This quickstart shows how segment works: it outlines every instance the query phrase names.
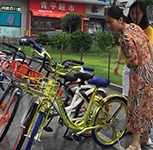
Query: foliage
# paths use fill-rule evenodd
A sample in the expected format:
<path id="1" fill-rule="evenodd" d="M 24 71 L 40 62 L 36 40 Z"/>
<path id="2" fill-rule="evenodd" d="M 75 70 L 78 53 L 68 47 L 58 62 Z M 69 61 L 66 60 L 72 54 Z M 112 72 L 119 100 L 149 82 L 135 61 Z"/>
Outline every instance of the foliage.
<path id="1" fill-rule="evenodd" d="M 80 51 L 82 48 L 85 52 L 90 50 L 91 47 L 93 42 L 92 37 L 87 33 L 79 30 L 74 32 L 70 35 L 70 42 L 71 50 L 74 52 L 80 52 Z"/>
<path id="2" fill-rule="evenodd" d="M 108 59 L 108 52 L 104 52 L 103 54 L 99 55 L 97 55 L 97 51 L 99 51 L 99 46 L 95 45 L 97 44 L 95 43 L 94 42 L 90 50 L 84 54 L 83 62 L 84 62 L 86 66 L 90 66 L 90 67 L 94 68 L 94 75 L 102 76 L 107 78 L 108 74 L 107 69 L 108 71 L 108 65 L 107 67 Z M 117 76 L 114 75 L 113 71 L 114 65 L 115 67 L 116 57 L 118 52 L 119 46 L 113 46 L 114 50 L 111 54 L 110 78 L 111 82 L 112 83 L 120 85 L 122 85 L 122 74 L 124 65 L 125 63 L 123 58 L 121 61 L 119 71 L 119 75 Z M 48 51 L 50 54 L 52 59 L 59 63 L 60 59 L 60 50 L 54 50 L 51 45 L 48 47 L 49 51 Z M 64 51 L 63 54 L 63 60 L 69 59 L 74 58 L 72 59 L 79 60 L 80 58 L 80 54 L 76 53 L 68 52 Z M 31 47 L 29 46 L 24 46 L 24 52 L 25 52 L 27 56 L 32 56 Z M 36 53 L 35 56 L 38 56 Z M 46 46 L 45 48 L 47 49 Z"/>
<path id="3" fill-rule="evenodd" d="M 55 35 L 52 36 L 51 40 L 51 44 L 53 48 L 58 49 L 60 50 L 61 48 L 61 46 L 63 46 L 63 50 L 67 48 L 69 44 L 69 39 L 70 35 L 68 33 L 62 32 L 60 33 L 59 33 Z"/>
<path id="4" fill-rule="evenodd" d="M 62 30 L 67 31 L 70 33 L 72 33 L 77 30 L 80 29 L 82 18 L 86 17 L 87 19 L 88 17 L 88 16 L 84 14 L 80 13 L 68 13 L 67 15 L 62 18 L 60 26 L 61 26 Z"/>
<path id="5" fill-rule="evenodd" d="M 50 44 L 51 40 L 50 36 L 48 35 L 44 32 L 41 32 L 37 34 L 36 37 L 36 41 L 41 44 L 44 45 L 48 44 L 46 43 Z"/>
<path id="6" fill-rule="evenodd" d="M 114 44 L 115 40 L 113 35 L 107 31 L 99 31 L 98 33 L 94 35 L 94 38 L 95 40 L 98 44 L 101 50 L 105 51 L 108 46 L 112 46 Z"/>
<path id="7" fill-rule="evenodd" d="M 138 1 L 142 1 L 147 5 L 153 4 L 153 0 L 136 0 Z"/>

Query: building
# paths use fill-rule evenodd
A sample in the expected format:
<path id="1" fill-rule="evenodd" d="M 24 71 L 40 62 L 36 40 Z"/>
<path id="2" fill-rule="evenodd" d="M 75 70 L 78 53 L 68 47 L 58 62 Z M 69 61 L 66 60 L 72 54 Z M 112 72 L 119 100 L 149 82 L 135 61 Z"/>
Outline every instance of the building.
<path id="1" fill-rule="evenodd" d="M 33 36 L 42 31 L 59 30 L 60 28 L 59 23 L 60 25 L 61 18 L 63 18 L 67 13 L 72 12 L 78 12 L 83 13 L 88 15 L 90 19 L 87 23 L 90 35 L 91 34 L 93 34 L 99 30 L 103 30 L 104 27 L 105 29 L 104 13 L 106 8 L 110 6 L 110 2 L 108 2 L 112 0 L 39 0 L 35 1 L 31 0 L 0 0 L 1 9 L 0 14 L 0 36 L 14 36 L 18 37 L 26 35 L 29 36 Z M 132 0 L 126 2 L 122 0 L 120 0 L 117 4 L 124 3 L 121 8 L 122 8 L 125 14 L 128 12 L 128 5 L 134 1 Z"/>

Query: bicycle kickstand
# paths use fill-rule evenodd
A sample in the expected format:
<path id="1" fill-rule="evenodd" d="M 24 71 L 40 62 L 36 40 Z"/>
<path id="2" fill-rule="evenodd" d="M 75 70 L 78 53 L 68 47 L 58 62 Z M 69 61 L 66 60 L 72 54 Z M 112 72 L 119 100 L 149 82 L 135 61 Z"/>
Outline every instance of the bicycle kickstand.
<path id="1" fill-rule="evenodd" d="M 119 150 L 122 150 L 121 145 L 121 143 L 119 139 L 118 138 L 118 142 Z M 117 125 L 115 125 L 115 129 L 117 134 L 117 138 L 119 135 L 118 136 L 119 132 L 117 128 Z"/>
<path id="2" fill-rule="evenodd" d="M 53 116 L 51 116 L 49 120 L 45 126 L 44 129 L 46 132 L 53 132 L 53 129 L 52 128 L 48 126 L 53 118 Z"/>
<path id="3" fill-rule="evenodd" d="M 68 133 L 69 128 L 67 128 L 63 136 L 63 138 L 67 139 L 65 140 L 73 141 L 73 138 L 68 135 L 69 136 L 65 135 Z"/>

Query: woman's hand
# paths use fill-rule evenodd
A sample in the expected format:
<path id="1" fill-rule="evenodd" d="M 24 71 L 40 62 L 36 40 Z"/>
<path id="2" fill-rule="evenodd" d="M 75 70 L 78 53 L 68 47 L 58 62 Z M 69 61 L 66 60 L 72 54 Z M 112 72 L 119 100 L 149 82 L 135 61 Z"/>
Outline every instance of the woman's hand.
<path id="1" fill-rule="evenodd" d="M 114 73 L 117 77 L 119 68 L 119 63 L 116 63 L 116 64 L 113 71 L 114 71 Z"/>

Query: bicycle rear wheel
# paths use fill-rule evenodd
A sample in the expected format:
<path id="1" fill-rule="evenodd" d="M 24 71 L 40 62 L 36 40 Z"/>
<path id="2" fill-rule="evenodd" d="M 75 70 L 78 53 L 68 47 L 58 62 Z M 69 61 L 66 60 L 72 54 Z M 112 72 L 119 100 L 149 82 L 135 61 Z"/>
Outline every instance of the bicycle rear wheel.
<path id="1" fill-rule="evenodd" d="M 13 150 L 20 150 L 25 140 L 26 136 L 25 136 L 27 133 L 32 120 L 35 113 L 37 109 L 38 105 L 38 104 L 33 102 L 29 108 L 29 110 L 28 110 L 26 115 L 23 121 L 23 123 L 20 131 L 16 140 Z"/>
<path id="2" fill-rule="evenodd" d="M 97 144 L 103 147 L 107 148 L 112 146 L 118 142 L 123 136 L 126 130 L 126 125 L 127 121 L 126 118 L 127 100 L 123 97 L 118 96 L 114 95 L 113 97 L 108 98 L 104 107 L 102 108 L 104 109 L 99 108 L 98 112 L 95 117 L 94 124 L 94 125 L 98 125 L 98 124 L 102 125 L 102 128 L 92 130 L 92 134 L 94 139 Z"/>
<path id="3" fill-rule="evenodd" d="M 44 113 L 40 112 L 36 121 L 33 129 L 29 140 L 28 142 L 25 150 L 30 150 L 33 142 L 34 140 L 34 138 L 38 131 L 40 127 L 42 122 L 45 115 Z"/>
<path id="4" fill-rule="evenodd" d="M 12 86 L 9 86 L 5 92 L 4 93 L 0 100 L 0 115 L 1 113 L 0 118 L 0 143 L 3 140 L 6 134 L 10 127 L 16 113 L 19 103 L 19 102 L 21 98 L 21 94 L 22 96 L 21 92 L 18 91 L 20 90 L 15 90 L 17 91 L 13 94 L 12 94 L 13 92 L 16 88 Z"/>

